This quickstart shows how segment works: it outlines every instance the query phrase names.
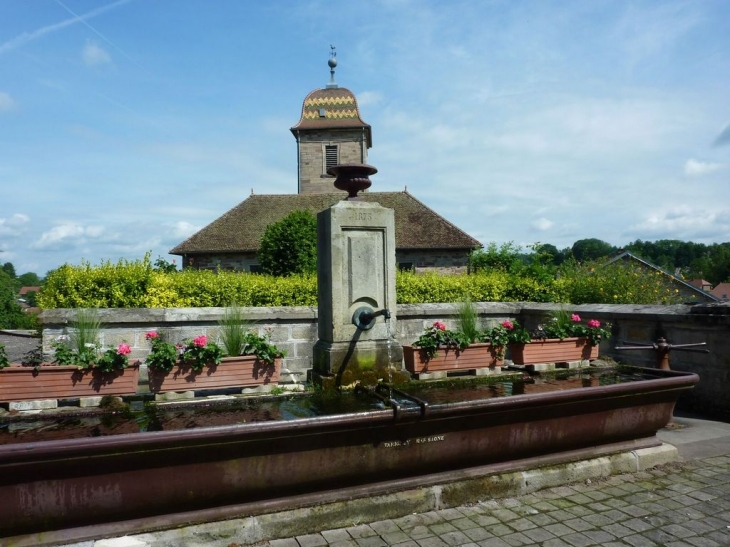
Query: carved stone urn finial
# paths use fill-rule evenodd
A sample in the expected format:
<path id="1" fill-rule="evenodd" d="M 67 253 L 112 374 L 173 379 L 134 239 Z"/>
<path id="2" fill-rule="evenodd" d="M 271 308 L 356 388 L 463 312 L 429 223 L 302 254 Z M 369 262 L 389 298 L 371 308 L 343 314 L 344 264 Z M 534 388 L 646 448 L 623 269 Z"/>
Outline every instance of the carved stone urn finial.
<path id="1" fill-rule="evenodd" d="M 359 200 L 358 192 L 369 188 L 372 184 L 369 178 L 370 175 L 377 173 L 377 169 L 370 165 L 353 163 L 337 164 L 327 170 L 327 174 L 335 176 L 334 186 L 338 189 L 348 192 L 347 200 Z"/>

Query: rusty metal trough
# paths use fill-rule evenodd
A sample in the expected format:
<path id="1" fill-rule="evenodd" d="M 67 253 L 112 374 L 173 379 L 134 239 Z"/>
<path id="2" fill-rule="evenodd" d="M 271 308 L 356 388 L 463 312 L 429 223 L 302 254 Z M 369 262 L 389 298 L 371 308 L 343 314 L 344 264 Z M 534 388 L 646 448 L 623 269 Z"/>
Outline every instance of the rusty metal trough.
<path id="1" fill-rule="evenodd" d="M 440 472 L 497 464 L 508 470 L 510 461 L 538 457 L 554 463 L 562 453 L 568 459 L 660 445 L 655 433 L 669 422 L 677 398 L 699 381 L 695 374 L 641 368 L 651 379 L 628 383 L 544 393 L 401 409 L 397 413 L 389 409 L 342 415 L 176 431 L 167 431 L 0 446 L 0 537 L 7 537 L 2 545 L 28 545 L 89 537 L 90 526 L 120 534 L 283 509 L 301 504 L 303 497 L 316 504 L 317 496 L 345 490 L 348 496 L 366 495 L 371 485 L 397 482 Z"/>

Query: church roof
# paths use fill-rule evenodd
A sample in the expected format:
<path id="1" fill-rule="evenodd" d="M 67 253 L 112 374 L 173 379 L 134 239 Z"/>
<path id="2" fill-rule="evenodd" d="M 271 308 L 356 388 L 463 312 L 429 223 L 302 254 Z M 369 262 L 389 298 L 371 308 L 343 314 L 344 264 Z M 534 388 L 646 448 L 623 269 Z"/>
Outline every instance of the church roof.
<path id="1" fill-rule="evenodd" d="M 364 129 L 367 134 L 368 147 L 372 146 L 371 126 L 362 120 L 355 95 L 349 89 L 341 87 L 317 89 L 309 93 L 304 100 L 300 121 L 290 129 L 295 135 L 299 130 L 354 129 Z"/>
<path id="2" fill-rule="evenodd" d="M 252 195 L 248 198 L 171 250 L 170 254 L 181 255 L 217 252 L 221 253 L 254 252 L 258 250 L 260 241 L 268 224 L 281 220 L 291 212 L 298 210 L 308 210 L 315 214 L 342 200 L 347 194 L 340 193 L 312 194 Z M 405 191 L 401 192 L 367 192 L 359 195 L 364 201 L 376 202 L 395 211 L 395 240 L 397 250 L 437 249 L 468 250 L 483 247 L 479 242 L 432 210 Z"/>

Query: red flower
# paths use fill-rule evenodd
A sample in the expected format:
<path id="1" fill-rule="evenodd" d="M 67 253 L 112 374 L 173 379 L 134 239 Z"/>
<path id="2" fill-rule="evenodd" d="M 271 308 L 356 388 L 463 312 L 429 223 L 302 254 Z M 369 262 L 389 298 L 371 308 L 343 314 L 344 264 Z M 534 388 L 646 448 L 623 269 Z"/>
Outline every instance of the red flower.
<path id="1" fill-rule="evenodd" d="M 193 339 L 193 344 L 198 347 L 205 347 L 207 344 L 207 338 L 204 334 Z"/>
<path id="2" fill-rule="evenodd" d="M 132 350 L 131 349 L 129 345 L 125 343 L 120 343 L 117 349 L 117 353 L 124 356 L 130 354 Z"/>
<path id="3" fill-rule="evenodd" d="M 146 341 L 147 340 L 155 339 L 159 337 L 159 334 L 155 331 L 150 331 L 145 334 Z"/>
<path id="4" fill-rule="evenodd" d="M 593 319 L 592 319 L 587 322 L 588 327 L 595 328 L 599 328 L 601 325 L 600 321 Z"/>
<path id="5" fill-rule="evenodd" d="M 446 326 L 444 323 L 437 321 L 432 325 L 436 328 L 436 329 L 444 331 L 446 330 Z"/>
<path id="6" fill-rule="evenodd" d="M 577 314 L 572 314 L 571 316 L 571 320 L 574 322 L 580 322 L 581 320 L 580 316 Z"/>
<path id="7" fill-rule="evenodd" d="M 514 325 L 511 321 L 507 320 L 506 320 L 501 323 L 501 326 L 508 330 L 512 330 L 514 329 Z"/>

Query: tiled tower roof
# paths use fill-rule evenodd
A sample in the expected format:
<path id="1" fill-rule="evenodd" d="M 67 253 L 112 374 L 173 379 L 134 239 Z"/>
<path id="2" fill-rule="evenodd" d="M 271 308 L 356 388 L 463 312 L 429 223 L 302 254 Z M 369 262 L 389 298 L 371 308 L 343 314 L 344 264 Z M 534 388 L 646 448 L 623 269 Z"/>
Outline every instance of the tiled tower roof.
<path id="1" fill-rule="evenodd" d="M 304 100 L 301 117 L 298 123 L 290 129 L 294 133 L 305 130 L 354 129 L 361 128 L 366 132 L 368 148 L 372 146 L 371 126 L 362 120 L 355 95 L 349 89 L 341 87 L 317 89 L 309 93 Z"/>

